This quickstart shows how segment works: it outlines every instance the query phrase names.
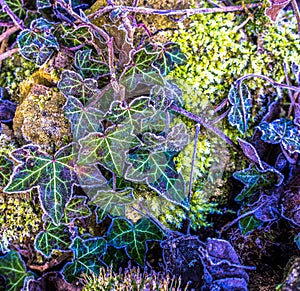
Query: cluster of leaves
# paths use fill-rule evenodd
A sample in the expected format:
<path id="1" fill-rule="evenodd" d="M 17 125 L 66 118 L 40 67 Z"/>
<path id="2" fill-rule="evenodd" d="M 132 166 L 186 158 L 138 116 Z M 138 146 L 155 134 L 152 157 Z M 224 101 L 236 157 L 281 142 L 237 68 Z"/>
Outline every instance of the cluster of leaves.
<path id="1" fill-rule="evenodd" d="M 278 111 L 279 105 L 283 97 L 280 94 L 275 101 L 269 103 L 266 115 L 258 121 L 259 123 L 254 132 L 253 136 L 247 139 L 251 142 L 238 138 L 239 143 L 245 156 L 249 159 L 251 163 L 248 168 L 238 171 L 233 174 L 234 178 L 241 182 L 245 185 L 242 191 L 236 196 L 235 200 L 243 205 L 238 213 L 244 217 L 240 219 L 239 224 L 242 234 L 247 234 L 256 229 L 284 217 L 285 207 L 282 203 L 287 198 L 288 186 L 284 185 L 283 182 L 287 183 L 291 178 L 292 173 L 291 169 L 296 165 L 300 151 L 299 104 L 292 99 L 290 109 L 292 109 L 293 115 L 278 118 L 279 113 Z M 231 106 L 228 116 L 228 120 L 230 124 L 236 127 L 243 136 L 247 135 L 248 124 L 251 118 L 252 100 L 250 93 L 246 85 L 238 83 L 231 88 L 228 96 Z M 265 148 L 277 154 L 273 167 L 260 159 L 266 155 Z M 296 84 L 299 86 L 299 66 L 293 62 L 292 70 Z M 299 227 L 299 223 L 291 218 L 292 225 Z M 275 148 L 276 145 L 280 147 L 280 150 Z M 296 235 L 295 240 L 297 244 L 298 240 Z M 291 175 L 283 175 L 288 172 Z M 262 147 L 259 143 L 266 145 Z M 290 93 L 292 98 L 294 93 Z"/>

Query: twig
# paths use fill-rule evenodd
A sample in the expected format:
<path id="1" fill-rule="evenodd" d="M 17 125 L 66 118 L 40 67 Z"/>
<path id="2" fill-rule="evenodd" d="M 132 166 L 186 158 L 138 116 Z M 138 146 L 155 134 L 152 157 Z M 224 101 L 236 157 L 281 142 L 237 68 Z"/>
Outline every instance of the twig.
<path id="1" fill-rule="evenodd" d="M 261 3 L 253 3 L 253 4 L 234 6 L 223 7 L 213 8 L 199 8 L 193 9 L 171 10 L 164 10 L 148 8 L 143 7 L 121 6 L 108 6 L 104 7 L 93 13 L 87 16 L 90 19 L 95 19 L 101 16 L 114 10 L 120 10 L 124 12 L 132 12 L 142 14 L 152 15 L 154 14 L 158 15 L 173 16 L 180 16 L 180 15 L 188 17 L 196 14 L 211 13 L 219 13 L 239 11 L 244 11 L 246 7 L 249 9 L 259 7 L 261 6 Z"/>
<path id="2" fill-rule="evenodd" d="M 297 2 L 296 0 L 291 0 L 291 1 L 293 8 L 296 18 L 298 29 L 298 33 L 300 37 L 300 13 Z"/>
<path id="3" fill-rule="evenodd" d="M 252 214 L 253 214 L 263 206 L 267 203 L 266 202 L 264 203 L 263 203 L 259 206 L 256 208 L 243 214 L 239 216 L 235 219 L 232 221 L 228 223 L 224 226 L 221 229 L 219 233 L 219 237 L 224 231 L 226 231 L 230 228 L 235 224 L 239 222 L 242 219 Z"/>
<path id="4" fill-rule="evenodd" d="M 218 136 L 228 144 L 230 145 L 235 149 L 240 152 L 240 149 L 237 144 L 236 144 L 227 136 L 220 130 L 216 127 L 210 123 L 205 121 L 204 119 L 184 109 L 173 104 L 171 104 L 169 108 L 174 111 L 198 123 L 214 133 Z"/>
<path id="5" fill-rule="evenodd" d="M 2 54 L 0 54 L 0 61 L 2 61 L 7 58 L 12 56 L 14 54 L 18 52 L 19 51 L 18 48 L 16 48 L 9 50 Z"/>
<path id="6" fill-rule="evenodd" d="M 0 35 L 0 42 L 1 42 L 6 39 L 11 35 L 16 32 L 20 29 L 17 25 L 16 25 L 12 27 L 7 30 Z"/>
<path id="7" fill-rule="evenodd" d="M 0 27 L 10 27 L 14 25 L 15 24 L 11 21 L 0 21 Z"/>
<path id="8" fill-rule="evenodd" d="M 257 74 L 248 74 L 236 80 L 236 84 L 241 83 L 246 79 L 255 77 L 263 79 L 269 82 L 275 87 L 277 87 L 292 90 L 298 92 L 300 92 L 300 86 L 298 87 L 285 84 L 283 84 L 279 83 L 268 77 L 263 75 Z"/>
<path id="9" fill-rule="evenodd" d="M 18 17 L 11 9 L 7 4 L 5 0 L 0 0 L 0 3 L 2 7 L 2 11 L 8 14 L 11 19 L 12 19 L 13 23 L 19 27 L 20 29 L 24 29 L 23 21 L 18 18 Z"/>
<path id="10" fill-rule="evenodd" d="M 288 112 L 288 118 L 290 118 L 292 111 L 292 110 L 295 105 L 295 101 L 292 93 L 290 89 L 288 89 L 289 99 L 290 97 L 291 102 Z M 283 64 L 283 65 L 286 81 L 287 85 L 291 86 L 290 85 L 290 82 L 288 76 L 286 63 Z"/>

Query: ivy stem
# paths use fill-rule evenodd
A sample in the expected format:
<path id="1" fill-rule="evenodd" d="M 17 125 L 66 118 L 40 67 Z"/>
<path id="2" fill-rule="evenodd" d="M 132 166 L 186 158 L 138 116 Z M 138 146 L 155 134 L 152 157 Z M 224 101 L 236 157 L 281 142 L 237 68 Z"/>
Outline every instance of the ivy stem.
<path id="1" fill-rule="evenodd" d="M 23 21 L 19 19 L 19 18 L 11 9 L 8 5 L 5 0 L 0 0 L 0 4 L 2 7 L 2 11 L 8 14 L 12 20 L 14 24 L 20 28 L 20 29 L 24 29 Z"/>
<path id="2" fill-rule="evenodd" d="M 181 15 L 187 17 L 197 14 L 210 13 L 216 13 L 240 11 L 244 11 L 246 9 L 260 7 L 262 3 L 253 3 L 253 4 L 234 6 L 211 8 L 199 8 L 193 9 L 171 10 L 165 10 L 155 9 L 143 7 L 121 6 L 108 6 L 104 7 L 93 13 L 88 16 L 88 18 L 93 19 L 97 18 L 113 10 L 120 10 L 126 12 L 132 12 L 142 14 L 152 15 L 154 14 L 158 15 L 173 16 L 179 16 Z"/>
<path id="3" fill-rule="evenodd" d="M 171 104 L 169 108 L 173 111 L 174 111 L 198 123 L 214 133 L 218 136 L 228 144 L 230 145 L 236 150 L 240 152 L 240 149 L 238 145 L 236 144 L 226 135 L 219 129 L 199 116 L 192 113 L 174 104 Z"/>
<path id="4" fill-rule="evenodd" d="M 7 58 L 11 57 L 11 56 L 19 51 L 18 48 L 14 48 L 14 49 L 9 50 L 4 53 L 0 54 L 0 61 L 2 61 Z"/>
<path id="5" fill-rule="evenodd" d="M 289 97 L 291 101 L 291 102 L 288 112 L 288 118 L 290 118 L 292 111 L 295 105 L 295 100 L 293 94 L 289 88 L 288 90 Z M 290 83 L 287 70 L 287 66 L 285 62 L 283 65 L 286 81 L 287 85 L 291 86 L 290 85 Z"/>
<path id="6" fill-rule="evenodd" d="M 16 32 L 20 29 L 17 25 L 14 26 L 8 29 L 0 35 L 0 42 L 1 42 L 6 39 L 11 35 Z"/>
<path id="7" fill-rule="evenodd" d="M 286 89 L 295 91 L 300 92 L 300 86 L 298 87 L 285 84 L 283 84 L 279 83 L 268 77 L 263 75 L 257 74 L 248 74 L 236 80 L 236 84 L 240 84 L 245 80 L 250 78 L 254 78 L 255 77 L 263 79 L 269 82 L 275 87 L 283 88 Z"/>
<path id="8" fill-rule="evenodd" d="M 300 13 L 297 2 L 296 0 L 291 0 L 291 1 L 295 15 L 297 23 L 298 29 L 298 33 L 300 37 Z"/>

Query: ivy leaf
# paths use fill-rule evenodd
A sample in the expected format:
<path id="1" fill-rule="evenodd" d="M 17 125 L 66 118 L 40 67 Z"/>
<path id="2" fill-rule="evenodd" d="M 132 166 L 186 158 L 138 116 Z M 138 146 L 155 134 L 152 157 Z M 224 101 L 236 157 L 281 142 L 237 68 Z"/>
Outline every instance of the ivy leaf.
<path id="1" fill-rule="evenodd" d="M 124 104 L 123 102 L 119 101 L 114 101 L 111 105 L 110 109 L 105 116 L 106 119 L 111 121 L 116 124 L 128 124 L 134 131 L 139 133 L 141 130 L 141 124 L 143 120 L 152 116 L 155 114 L 155 110 L 149 103 L 150 99 L 147 97 L 138 97 L 128 104 Z"/>
<path id="2" fill-rule="evenodd" d="M 151 101 L 155 102 L 154 103 L 154 106 L 156 110 L 165 110 L 169 107 L 171 103 L 174 103 L 180 106 L 183 106 L 182 95 L 182 90 L 175 84 L 169 81 L 166 81 L 165 85 L 161 86 L 157 85 L 151 88 L 150 97 L 151 95 Z"/>
<path id="3" fill-rule="evenodd" d="M 83 273 L 91 273 L 99 274 L 100 266 L 106 265 L 99 259 L 105 254 L 107 246 L 106 245 L 106 240 L 101 237 L 95 237 L 90 239 L 84 240 L 79 237 L 76 237 L 71 244 L 70 248 L 73 252 L 74 257 L 72 262 L 67 263 L 63 269 L 63 274 L 68 282 L 72 282 L 77 278 Z"/>
<path id="4" fill-rule="evenodd" d="M 56 37 L 60 39 L 60 43 L 65 46 L 68 47 L 77 47 L 82 45 L 86 43 L 87 44 L 93 40 L 93 36 L 91 32 L 90 31 L 89 27 L 85 26 L 80 26 L 80 25 L 75 28 L 72 26 L 68 26 L 64 24 L 62 24 L 56 29 L 55 33 L 54 31 Z"/>
<path id="5" fill-rule="evenodd" d="M 13 12 L 18 18 L 23 19 L 25 18 L 27 13 L 25 7 L 23 0 L 5 0 L 6 3 Z M 9 18 L 8 14 L 4 12 L 0 11 L 0 19 L 4 19 Z"/>
<path id="6" fill-rule="evenodd" d="M 239 227 L 243 235 L 245 235 L 249 233 L 253 230 L 258 228 L 264 223 L 258 219 L 253 216 L 255 215 L 249 215 L 239 220 Z"/>
<path id="7" fill-rule="evenodd" d="M 140 141 L 135 136 L 130 133 L 132 129 L 127 126 L 113 126 L 105 130 L 105 132 L 99 132 L 91 133 L 87 136 L 79 141 L 80 145 L 79 159 L 79 163 L 87 165 L 91 164 L 100 163 L 105 167 L 113 172 L 115 172 L 122 177 L 126 154 L 128 150 L 137 146 L 140 145 Z"/>
<path id="8" fill-rule="evenodd" d="M 13 162 L 4 155 L 0 155 L 0 188 L 6 186 L 9 181 L 9 179 L 13 172 Z"/>
<path id="9" fill-rule="evenodd" d="M 145 144 L 155 151 L 173 151 L 178 152 L 180 151 L 189 143 L 190 139 L 188 134 L 187 133 L 186 125 L 182 123 L 179 123 L 174 126 L 171 129 L 168 133 L 167 136 L 159 136 L 148 132 L 143 135 L 143 140 Z"/>
<path id="10" fill-rule="evenodd" d="M 300 250 L 300 234 L 299 232 L 296 236 L 295 234 L 294 241 L 296 244 L 299 250 Z"/>
<path id="11" fill-rule="evenodd" d="M 125 206 L 126 206 L 134 201 L 133 190 L 131 189 L 124 189 L 126 190 L 115 192 L 117 191 L 110 190 L 112 191 L 98 191 L 97 193 L 90 202 L 91 204 L 99 206 L 98 207 L 96 212 L 97 216 L 97 223 L 100 223 L 106 215 L 107 214 L 109 214 L 113 216 L 125 216 Z"/>
<path id="12" fill-rule="evenodd" d="M 4 190 L 6 193 L 16 193 L 28 191 L 34 188 L 38 187 L 40 200 L 44 210 L 51 218 L 54 224 L 58 225 L 62 218 L 65 205 L 68 202 L 72 195 L 72 186 L 76 181 L 76 177 L 72 166 L 75 155 L 72 150 L 72 144 L 62 148 L 52 156 L 47 153 L 42 151 L 38 146 L 32 145 L 26 145 L 12 152 L 12 156 L 19 164 L 15 168 L 9 183 Z"/>
<path id="13" fill-rule="evenodd" d="M 275 184 L 279 186 L 282 182 L 284 177 L 276 171 L 270 168 L 265 170 L 258 170 L 256 166 L 250 165 L 249 167 L 243 170 L 233 173 L 233 177 L 241 182 L 246 185 L 242 191 L 235 199 L 235 201 L 242 201 L 256 194 L 260 189 L 269 187 Z"/>
<path id="14" fill-rule="evenodd" d="M 250 93 L 246 85 L 242 84 L 240 86 L 236 87 L 232 85 L 228 95 L 228 100 L 232 106 L 228 114 L 228 120 L 231 125 L 237 127 L 238 131 L 243 134 L 247 132 L 248 128 L 248 122 L 251 116 L 252 100 Z"/>
<path id="15" fill-rule="evenodd" d="M 77 141 L 92 132 L 96 132 L 101 129 L 100 120 L 103 120 L 104 113 L 95 108 L 91 107 L 84 107 L 82 103 L 77 99 L 73 97 L 68 97 L 66 103 L 63 108 L 66 115 L 71 124 L 72 132 L 74 140 Z"/>
<path id="16" fill-rule="evenodd" d="M 26 266 L 20 255 L 14 251 L 10 251 L 4 256 L 0 257 L 0 275 L 4 277 L 4 285 L 0 286 L 0 291 L 20 291 L 26 281 L 33 277 L 33 273 L 26 271 Z"/>
<path id="17" fill-rule="evenodd" d="M 89 217 L 92 213 L 86 202 L 87 198 L 88 197 L 80 196 L 76 196 L 71 199 L 67 204 L 65 208 L 64 222 L 68 224 L 75 220 L 76 219 Z"/>
<path id="18" fill-rule="evenodd" d="M 36 64 L 40 66 L 44 64 L 52 55 L 55 51 L 59 50 L 59 46 L 56 38 L 51 31 L 53 27 L 51 23 L 42 18 L 40 18 L 31 22 L 30 29 L 26 29 L 21 32 L 18 37 L 17 40 L 20 50 L 20 52 L 23 56 L 25 58 L 36 63 Z"/>
<path id="19" fill-rule="evenodd" d="M 96 80 L 92 79 L 87 79 L 83 80 L 83 79 L 80 75 L 75 72 L 69 70 L 65 70 L 61 75 L 60 81 L 59 81 L 57 86 L 66 97 L 73 97 L 78 99 L 84 103 L 82 104 L 84 104 L 97 94 L 99 94 L 100 90 L 98 90 L 98 85 Z"/>
<path id="20" fill-rule="evenodd" d="M 44 230 L 42 231 L 36 236 L 34 244 L 35 245 L 35 249 L 45 256 L 47 258 L 49 258 L 52 254 L 54 250 L 65 251 L 67 250 L 71 243 L 71 235 L 66 225 L 61 224 L 57 226 L 55 225 L 51 222 L 45 222 L 44 226 Z"/>
<path id="21" fill-rule="evenodd" d="M 92 50 L 81 50 L 76 52 L 75 57 L 75 64 L 74 62 L 75 67 L 79 70 L 84 78 L 93 78 L 97 79 L 104 76 L 109 74 L 109 68 L 107 64 L 98 60 L 96 56 L 92 55 Z"/>
<path id="22" fill-rule="evenodd" d="M 133 64 L 124 74 L 121 79 L 121 84 L 125 86 L 129 91 L 133 90 L 140 83 L 144 83 L 148 85 L 163 85 L 164 82 L 158 70 L 152 66 L 154 61 L 157 57 L 157 53 L 148 53 L 144 48 L 134 53 L 133 58 Z"/>
<path id="23" fill-rule="evenodd" d="M 145 257 L 147 250 L 147 246 L 146 242 L 150 240 L 160 240 L 164 237 L 162 233 L 157 226 L 148 219 L 144 218 L 140 219 L 135 225 L 127 219 L 119 218 L 115 218 L 112 223 L 108 232 L 108 239 L 111 244 L 116 248 L 121 248 L 125 247 L 126 252 L 129 257 L 133 259 L 143 267 L 145 263 Z"/>
<path id="24" fill-rule="evenodd" d="M 263 122 L 257 127 L 262 131 L 262 135 L 261 139 L 266 142 L 273 144 L 277 144 L 281 143 L 285 150 L 292 154 L 296 152 L 300 154 L 300 130 L 295 126 L 294 126 L 292 122 L 283 118 L 272 121 L 271 123 Z"/>
<path id="25" fill-rule="evenodd" d="M 171 121 L 169 112 L 161 111 L 157 111 L 155 114 L 155 115 L 145 118 L 142 122 L 141 129 L 141 133 L 149 132 L 157 134 L 157 135 L 162 134 L 169 129 L 166 128 L 166 124 L 170 123 L 167 121 L 168 119 Z M 173 119 L 173 115 L 171 115 L 171 116 Z"/>
<path id="26" fill-rule="evenodd" d="M 168 42 L 162 46 L 160 57 L 156 60 L 155 60 L 153 64 L 160 72 L 162 76 L 165 76 L 169 74 L 174 68 L 175 64 L 179 65 L 183 65 L 187 62 L 187 58 L 185 54 L 181 51 L 180 45 L 178 43 Z"/>
<path id="27" fill-rule="evenodd" d="M 124 177 L 130 181 L 142 183 L 143 182 L 153 189 L 160 195 L 172 202 L 183 207 L 187 208 L 186 201 L 185 183 L 181 174 L 176 171 L 172 156 L 168 153 L 163 151 L 151 151 L 138 149 L 127 155 L 127 161 L 129 164 Z"/>

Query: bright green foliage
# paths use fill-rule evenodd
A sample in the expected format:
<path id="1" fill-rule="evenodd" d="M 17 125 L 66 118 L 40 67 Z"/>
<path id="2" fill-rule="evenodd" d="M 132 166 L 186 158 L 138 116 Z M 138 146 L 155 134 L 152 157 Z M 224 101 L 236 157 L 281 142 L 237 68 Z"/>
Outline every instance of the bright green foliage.
<path id="1" fill-rule="evenodd" d="M 129 257 L 133 259 L 143 267 L 145 263 L 145 257 L 147 250 L 147 246 L 146 242 L 149 240 L 160 240 L 164 237 L 161 232 L 156 225 L 152 223 L 149 219 L 142 218 L 134 225 L 128 220 L 121 218 L 115 218 L 112 225 L 109 230 L 108 237 L 109 242 L 116 248 L 120 248 L 125 247 L 126 252 Z"/>
<path id="2" fill-rule="evenodd" d="M 90 273 L 99 274 L 100 266 L 104 265 L 100 258 L 103 256 L 106 251 L 106 242 L 103 238 L 99 237 L 95 237 L 91 239 L 84 240 L 77 236 L 73 241 L 70 247 L 74 254 L 74 261 L 67 263 L 62 271 L 67 281 L 71 282 L 78 277 L 83 273 Z"/>
<path id="3" fill-rule="evenodd" d="M 53 223 L 49 222 L 45 222 L 44 229 L 44 230 L 40 232 L 37 236 L 35 240 L 35 248 L 40 252 L 46 257 L 49 258 L 52 254 L 54 250 L 58 250 L 60 251 L 67 250 L 71 243 L 71 239 L 70 237 L 71 235 L 66 225 L 60 224 L 59 226 L 55 226 Z"/>
<path id="4" fill-rule="evenodd" d="M 75 181 L 75 177 L 72 166 L 72 162 L 75 156 L 74 156 L 72 144 L 60 149 L 53 157 L 42 151 L 38 146 L 30 145 L 26 145 L 16 150 L 12 153 L 12 157 L 21 164 L 15 167 L 13 174 L 9 183 L 4 190 L 6 193 L 17 193 L 27 191 L 38 186 L 40 198 L 43 208 L 55 224 L 59 224 L 62 218 L 65 205 L 71 197 L 73 184 Z"/>
<path id="5" fill-rule="evenodd" d="M 108 191 L 98 191 L 91 201 L 91 203 L 98 206 L 97 212 L 97 218 L 98 224 L 104 218 L 106 214 L 109 214 L 113 216 L 125 216 L 125 207 L 130 204 L 134 202 L 134 198 L 132 189 L 124 189 L 126 190 L 115 192 L 117 191 L 110 190 L 112 191 L 106 190 Z"/>
<path id="6" fill-rule="evenodd" d="M 248 129 L 248 123 L 251 116 L 252 98 L 250 93 L 246 85 L 242 84 L 243 85 L 235 87 L 233 85 L 229 91 L 228 98 L 229 101 L 232 106 L 228 115 L 228 120 L 230 124 L 238 129 L 240 133 L 245 134 Z"/>
<path id="7" fill-rule="evenodd" d="M 66 97 L 72 97 L 77 98 L 85 104 L 86 102 L 91 100 L 92 97 L 96 95 L 100 91 L 96 88 L 98 87 L 96 80 L 92 79 L 84 79 L 77 73 L 72 71 L 66 70 L 61 74 L 61 76 L 60 81 L 59 81 L 57 86 Z"/>
<path id="8" fill-rule="evenodd" d="M 91 215 L 91 211 L 87 205 L 86 203 L 87 197 L 81 196 L 75 196 L 66 204 L 64 212 L 65 212 L 64 217 L 64 222 L 66 223 L 70 223 L 79 218 L 85 218 Z"/>
<path id="9" fill-rule="evenodd" d="M 248 198 L 254 195 L 261 189 L 276 184 L 281 177 L 279 178 L 277 173 L 272 170 L 273 169 L 261 170 L 257 169 L 257 167 L 253 165 L 245 169 L 237 172 L 233 173 L 234 178 L 240 181 L 246 185 L 242 191 L 235 199 L 237 201 L 247 201 Z"/>
<path id="10" fill-rule="evenodd" d="M 252 215 L 250 215 L 243 218 L 239 221 L 239 227 L 243 235 L 245 235 L 252 231 L 253 230 L 259 228 L 263 223 L 263 222 L 256 218 Z"/>
<path id="11" fill-rule="evenodd" d="M 117 124 L 125 124 L 132 128 L 133 132 L 140 133 L 142 125 L 141 125 L 144 120 L 154 115 L 155 111 L 153 107 L 149 104 L 150 100 L 148 97 L 139 97 L 141 98 L 136 98 L 128 104 L 124 104 L 120 101 L 116 101 L 112 102 L 110 109 L 105 116 L 105 118 Z"/>
<path id="12" fill-rule="evenodd" d="M 26 15 L 26 9 L 24 8 L 24 4 L 23 0 L 6 0 L 7 5 L 8 5 L 13 12 L 21 19 L 23 19 Z M 1 11 L 0 14 L 0 19 L 5 19 L 9 18 L 7 14 Z"/>
<path id="13" fill-rule="evenodd" d="M 139 268 L 133 267 L 129 267 L 122 271 L 113 272 L 112 266 L 108 269 L 101 267 L 99 275 L 95 276 L 94 274 L 84 274 L 83 277 L 85 285 L 81 291 L 112 291 L 110 290 L 119 291 L 129 290 L 132 291 L 149 291 L 147 290 L 156 291 L 188 291 L 188 286 L 182 290 L 180 278 L 172 277 L 167 273 L 161 272 L 156 272 L 152 269 L 150 273 L 142 272 Z"/>
<path id="14" fill-rule="evenodd" d="M 156 84 L 162 85 L 164 84 L 163 80 L 159 72 L 153 65 L 154 60 L 157 58 L 158 54 L 156 53 L 149 53 L 144 49 L 142 49 L 133 54 L 133 65 L 130 69 L 126 71 L 121 80 L 121 83 L 129 90 L 133 90 L 140 83 L 144 83 L 148 85 L 158 85 Z"/>
<path id="15" fill-rule="evenodd" d="M 185 199 L 186 198 L 185 185 L 182 175 L 178 174 L 174 168 L 173 157 L 170 153 L 160 150 L 155 151 L 141 150 L 138 149 L 128 155 L 127 160 L 130 165 L 126 171 L 125 178 L 131 181 L 138 182 L 144 182 L 158 193 L 168 200 L 176 204 L 187 207 Z"/>
<path id="16" fill-rule="evenodd" d="M 158 68 L 162 76 L 166 76 L 167 75 L 174 69 L 174 65 L 177 64 L 178 65 L 182 65 L 186 63 L 187 59 L 186 55 L 182 52 L 179 44 L 177 43 L 167 42 L 169 43 L 166 43 L 162 46 L 160 54 L 157 60 L 153 63 L 154 67 Z"/>
<path id="17" fill-rule="evenodd" d="M 33 278 L 33 274 L 31 272 L 27 272 L 25 264 L 18 253 L 14 251 L 11 251 L 4 256 L 0 257 L 0 275 L 4 277 L 5 281 L 4 285 L 0 286 L 0 290 L 3 291 L 19 291 L 21 290 L 23 286 L 25 281 L 31 278 Z"/>
<path id="18" fill-rule="evenodd" d="M 52 56 L 55 51 L 59 49 L 57 40 L 51 31 L 53 28 L 52 24 L 42 18 L 39 18 L 31 23 L 30 29 L 26 29 L 21 32 L 18 37 L 18 44 L 20 49 L 20 53 L 24 56 L 23 57 L 33 62 L 39 66 L 43 65 Z"/>
<path id="19" fill-rule="evenodd" d="M 132 129 L 128 126 L 120 126 L 114 127 L 114 126 L 107 129 L 103 132 L 97 131 L 99 132 L 92 133 L 83 138 L 79 141 L 81 148 L 79 154 L 79 163 L 87 165 L 91 164 L 100 163 L 112 171 L 119 175 L 122 175 L 127 151 L 132 148 L 136 146 L 140 145 L 140 143 L 136 136 L 135 136 L 130 133 Z"/>
<path id="20" fill-rule="evenodd" d="M 103 62 L 100 61 L 96 56 L 92 55 L 92 50 L 81 50 L 76 52 L 75 57 L 75 66 L 80 72 L 84 78 L 96 78 L 96 79 L 108 74 L 109 72 L 109 68 L 107 64 Z"/>
<path id="21" fill-rule="evenodd" d="M 296 152 L 300 153 L 300 132 L 298 128 L 289 120 L 283 118 L 272 121 L 271 123 L 263 122 L 257 127 L 262 131 L 262 135 L 261 139 L 268 143 L 275 144 L 281 143 L 284 149 L 292 154 Z"/>
<path id="22" fill-rule="evenodd" d="M 92 132 L 96 132 L 100 129 L 99 122 L 103 117 L 103 113 L 97 109 L 92 107 L 93 108 L 84 107 L 82 103 L 76 98 L 69 96 L 67 99 L 67 103 L 65 104 L 64 109 L 65 113 L 71 124 L 73 137 L 76 142 L 81 138 L 86 136 L 87 134 Z"/>

